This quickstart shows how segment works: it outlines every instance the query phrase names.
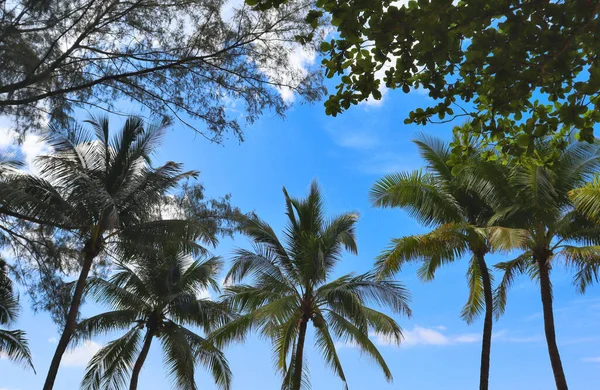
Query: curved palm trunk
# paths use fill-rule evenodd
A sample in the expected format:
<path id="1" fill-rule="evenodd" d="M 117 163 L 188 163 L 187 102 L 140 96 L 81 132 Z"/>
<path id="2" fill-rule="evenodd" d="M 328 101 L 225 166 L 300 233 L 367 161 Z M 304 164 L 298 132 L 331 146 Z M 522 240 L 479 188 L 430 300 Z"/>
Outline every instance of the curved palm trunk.
<path id="1" fill-rule="evenodd" d="M 62 357 L 67 348 L 73 334 L 76 328 L 77 322 L 77 318 L 87 278 L 89 274 L 93 261 L 97 253 L 90 251 L 85 252 L 81 271 L 78 279 L 69 309 L 64 329 L 54 354 L 43 388 L 43 390 L 52 390 L 58 371 Z"/>
<path id="2" fill-rule="evenodd" d="M 308 320 L 307 316 L 303 316 L 301 320 L 300 325 L 296 350 L 296 354 L 294 357 L 294 369 L 292 385 L 292 390 L 300 390 L 302 381 L 303 357 L 303 352 Z"/>
<path id="3" fill-rule="evenodd" d="M 568 387 L 556 341 L 554 322 L 551 285 L 549 275 L 549 271 L 546 263 L 547 259 L 543 257 L 536 258 L 538 264 L 539 270 L 540 286 L 543 311 L 544 327 L 548 350 L 557 390 L 568 390 Z"/>
<path id="4" fill-rule="evenodd" d="M 130 390 L 137 390 L 139 375 L 142 367 L 147 357 L 151 344 L 154 334 L 151 328 L 146 333 L 143 346 L 139 356 L 138 357 L 133 368 L 130 385 Z"/>
<path id="5" fill-rule="evenodd" d="M 481 275 L 484 292 L 485 310 L 482 344 L 480 371 L 480 390 L 488 390 L 489 384 L 489 375 L 490 363 L 491 347 L 493 320 L 493 295 L 491 281 L 488 268 L 482 253 L 478 255 L 476 255 Z"/>

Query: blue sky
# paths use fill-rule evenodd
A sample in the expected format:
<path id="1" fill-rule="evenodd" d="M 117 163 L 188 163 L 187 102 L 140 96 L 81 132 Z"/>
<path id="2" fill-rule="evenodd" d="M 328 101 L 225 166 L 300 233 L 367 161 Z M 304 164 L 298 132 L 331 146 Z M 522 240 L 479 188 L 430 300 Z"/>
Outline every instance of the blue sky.
<path id="1" fill-rule="evenodd" d="M 406 95 L 400 92 L 388 92 L 380 104 L 363 104 L 336 118 L 326 117 L 322 104 L 293 106 L 285 120 L 269 115 L 246 129 L 244 144 L 230 138 L 224 145 L 211 144 L 177 123 L 168 133 L 157 161 L 173 160 L 185 163 L 186 168 L 199 170 L 208 195 L 215 197 L 230 193 L 234 204 L 246 211 L 252 210 L 279 230 L 285 222 L 282 185 L 293 195 L 304 196 L 312 179 L 318 179 L 330 214 L 353 210 L 361 213 L 358 228 L 359 256 L 346 255 L 338 268 L 339 274 L 368 271 L 376 255 L 393 237 L 424 232 L 424 228 L 400 210 L 371 209 L 368 199 L 369 188 L 381 175 L 398 170 L 413 170 L 423 165 L 411 140 L 421 130 L 448 139 L 451 135 L 451 124 L 422 127 L 404 125 L 403 121 L 410 109 L 427 103 L 428 97 L 417 91 Z M 392 384 L 387 383 L 377 367 L 352 347 L 340 344 L 339 354 L 351 389 L 461 390 L 478 388 L 481 320 L 468 327 L 458 316 L 467 296 L 465 260 L 441 269 L 434 281 L 426 284 L 417 279 L 414 267 L 407 267 L 398 277 L 412 292 L 413 319 L 397 317 L 406 335 L 402 347 L 390 346 L 377 342 L 395 377 Z M 540 299 L 536 284 L 522 276 L 511 291 L 505 316 L 495 323 L 490 384 L 490 389 L 535 390 L 551 389 L 554 385 L 543 334 Z M 568 381 L 572 390 L 587 390 L 595 387 L 600 380 L 600 288 L 592 287 L 585 296 L 577 295 L 571 285 L 569 271 L 558 267 L 553 274 L 558 341 Z M 17 327 L 27 330 L 38 375 L 24 370 L 5 359 L 0 359 L 0 390 L 36 390 L 41 388 L 59 332 L 46 313 L 32 314 L 24 298 L 24 309 Z M 252 335 L 246 343 L 225 349 L 234 373 L 233 390 L 279 389 L 279 380 L 273 368 L 269 343 Z M 71 350 L 63 361 L 54 389 L 60 390 L 76 389 L 82 377 L 85 365 L 95 350 L 109 341 L 110 337 L 97 339 Z M 141 377 L 139 389 L 154 390 L 169 388 L 158 343 L 154 343 Z M 313 390 L 341 389 L 342 385 L 312 347 L 309 335 L 307 352 Z M 243 237 L 223 240 L 213 252 L 229 260 L 234 246 L 248 247 L 249 241 Z M 201 389 L 215 389 L 207 372 L 199 367 L 196 378 Z M 97 313 L 102 309 L 90 303 L 83 308 L 84 316 Z M 501 255 L 488 258 L 490 264 L 507 259 Z"/>

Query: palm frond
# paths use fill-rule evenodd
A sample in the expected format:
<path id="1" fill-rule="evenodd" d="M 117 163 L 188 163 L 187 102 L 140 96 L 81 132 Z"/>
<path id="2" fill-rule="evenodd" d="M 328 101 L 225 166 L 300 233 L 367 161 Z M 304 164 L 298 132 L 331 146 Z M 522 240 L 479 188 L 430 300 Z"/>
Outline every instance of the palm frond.
<path id="1" fill-rule="evenodd" d="M 527 248 L 529 238 L 529 232 L 525 229 L 518 229 L 499 226 L 493 226 L 487 229 L 489 232 L 488 240 L 491 250 L 497 252 L 508 252 L 517 249 L 523 249 Z"/>
<path id="2" fill-rule="evenodd" d="M 445 224 L 426 234 L 409 236 L 398 239 L 393 239 L 390 247 L 382 252 L 376 259 L 375 268 L 378 274 L 382 277 L 388 276 L 397 272 L 401 269 L 402 265 L 408 262 L 420 260 L 424 262 L 419 273 L 424 280 L 431 280 L 439 266 L 453 261 L 462 257 L 469 249 L 469 238 L 464 229 L 471 229 L 469 225 L 459 224 Z"/>
<path id="3" fill-rule="evenodd" d="M 326 320 L 320 312 L 316 312 L 313 321 L 315 328 L 315 345 L 327 363 L 344 383 L 344 388 L 348 389 L 347 381 L 341 363 L 337 354 L 336 347 L 329 330 L 329 327 Z M 335 315 L 334 313 L 329 315 Z"/>
<path id="4" fill-rule="evenodd" d="M 467 274 L 469 289 L 469 295 L 466 303 L 461 312 L 461 317 L 470 325 L 485 309 L 485 305 L 483 281 L 481 277 L 481 271 L 477 260 L 475 256 L 473 256 L 470 261 L 469 268 Z"/>
<path id="5" fill-rule="evenodd" d="M 426 226 L 464 221 L 463 211 L 452 195 L 445 190 L 443 183 L 439 183 L 432 175 L 418 171 L 410 173 L 398 173 L 390 174 L 379 180 L 371 189 L 370 196 L 374 205 L 378 207 L 400 207 L 407 211 L 409 215 Z"/>
<path id="6" fill-rule="evenodd" d="M 90 278 L 86 284 L 86 291 L 99 302 L 108 304 L 112 307 L 122 310 L 128 310 L 142 312 L 149 309 L 149 307 L 146 302 L 142 299 L 143 295 L 138 295 L 139 291 L 133 290 L 130 286 L 122 287 L 112 281 L 107 281 L 100 278 Z M 117 278 L 124 273 L 114 275 L 113 278 Z"/>
<path id="7" fill-rule="evenodd" d="M 284 373 L 282 383 L 281 390 L 294 390 L 294 378 L 297 371 L 296 364 L 296 360 L 292 358 L 289 366 L 286 372 Z M 311 390 L 310 376 L 307 359 L 305 355 L 303 358 L 300 387 L 301 390 Z M 291 353 L 291 357 L 296 356 L 296 346 L 295 346 Z"/>
<path id="8" fill-rule="evenodd" d="M 592 181 L 579 188 L 573 189 L 569 192 L 569 196 L 579 211 L 580 210 L 586 216 L 595 221 L 600 221 L 600 175 L 596 175 Z"/>
<path id="9" fill-rule="evenodd" d="M 278 256 L 276 256 L 270 247 L 264 245 L 256 244 L 252 251 L 240 248 L 235 250 L 234 254 L 233 263 L 225 278 L 228 283 L 242 282 L 246 277 L 259 278 L 267 274 L 270 278 L 278 280 L 283 285 L 287 284 L 291 286 L 292 282 L 288 278 L 283 272 L 284 270 Z"/>
<path id="10" fill-rule="evenodd" d="M 451 149 L 447 143 L 440 139 L 424 133 L 420 133 L 414 141 L 418 148 L 421 156 L 427 163 L 428 170 L 437 176 L 445 180 L 453 180 L 452 168 L 448 163 L 451 156 Z"/>
<path id="11" fill-rule="evenodd" d="M 3 355 L 9 359 L 18 363 L 21 363 L 30 368 L 35 372 L 35 369 L 33 365 L 31 352 L 29 348 L 27 339 L 25 337 L 25 333 L 21 330 L 0 330 L 0 355 Z"/>
<path id="12" fill-rule="evenodd" d="M 77 324 L 77 327 L 74 336 L 74 340 L 86 340 L 101 335 L 105 335 L 113 331 L 131 328 L 144 319 L 144 315 L 142 311 L 132 310 L 118 310 L 103 313 L 83 320 Z"/>
<path id="13" fill-rule="evenodd" d="M 98 351 L 92 358 L 88 364 L 80 387 L 85 390 L 119 390 L 127 386 L 133 364 L 140 347 L 140 327 L 134 327 L 124 335 L 118 339 L 112 341 Z"/>
<path id="14" fill-rule="evenodd" d="M 494 311 L 496 314 L 496 318 L 498 318 L 505 312 L 508 291 L 514 282 L 516 277 L 521 274 L 527 272 L 532 256 L 531 252 L 527 251 L 513 260 L 496 264 L 495 267 L 503 272 L 502 280 L 496 288 L 494 300 Z"/>
<path id="15" fill-rule="evenodd" d="M 599 281 L 600 275 L 600 246 L 597 245 L 591 246 L 580 247 L 565 245 L 561 250 L 559 254 L 565 258 L 568 265 L 576 269 L 576 273 L 574 279 L 574 283 L 580 293 L 585 293 L 587 288 L 592 284 Z"/>
<path id="16" fill-rule="evenodd" d="M 218 387 L 224 390 L 229 390 L 230 388 L 232 377 L 232 373 L 227 360 L 223 352 L 217 348 L 209 341 L 186 328 L 179 326 L 178 329 L 184 335 L 192 350 L 196 359 L 210 371 Z"/>
<path id="17" fill-rule="evenodd" d="M 198 292 L 210 288 L 219 291 L 220 287 L 215 278 L 219 273 L 223 266 L 223 262 L 221 258 L 217 256 L 213 256 L 206 259 L 193 261 L 185 270 L 181 277 L 180 282 L 182 291 Z"/>
<path id="18" fill-rule="evenodd" d="M 375 279 L 373 274 L 368 273 L 356 276 L 349 275 L 343 276 L 326 285 L 321 286 L 316 292 L 316 296 L 323 299 L 328 302 L 336 299 L 339 292 L 348 292 L 355 295 L 361 303 L 368 302 L 391 308 L 394 312 L 404 314 L 410 316 L 411 312 L 409 307 L 410 293 L 400 282 L 388 280 Z"/>
<path id="19" fill-rule="evenodd" d="M 361 351 L 374 360 L 379 365 L 388 381 L 392 381 L 392 374 L 383 357 L 369 338 L 369 334 L 362 331 L 349 321 L 343 317 L 333 312 L 329 312 L 327 316 L 327 323 L 330 325 L 337 337 L 342 338 L 343 340 L 359 347 Z"/>
<path id="20" fill-rule="evenodd" d="M 298 309 L 289 318 L 276 327 L 276 331 L 273 339 L 274 351 L 274 357 L 276 368 L 284 374 L 288 371 L 287 359 L 289 354 L 294 348 L 297 339 L 302 312 Z"/>
<path id="21" fill-rule="evenodd" d="M 0 283 L 4 282 L 0 286 L 0 324 L 5 325 L 9 325 L 15 322 L 18 316 L 20 310 L 18 297 L 13 292 L 12 287 L 10 279 L 4 277 L 0 279 Z M 0 275 L 4 272 L 0 270 Z"/>
<path id="22" fill-rule="evenodd" d="M 197 390 L 194 378 L 195 368 L 195 361 L 196 357 L 192 348 L 188 340 L 189 335 L 184 332 L 181 327 L 171 323 L 171 326 L 166 327 L 160 336 L 164 353 L 165 355 L 163 361 L 168 371 L 168 375 L 172 378 L 175 388 L 185 390 Z"/>

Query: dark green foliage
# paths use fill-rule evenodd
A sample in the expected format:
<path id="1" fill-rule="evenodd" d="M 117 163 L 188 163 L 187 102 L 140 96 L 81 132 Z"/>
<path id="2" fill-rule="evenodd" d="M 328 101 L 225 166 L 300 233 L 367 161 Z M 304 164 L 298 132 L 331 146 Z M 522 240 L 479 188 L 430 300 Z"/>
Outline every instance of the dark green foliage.
<path id="1" fill-rule="evenodd" d="M 405 123 L 425 124 L 436 121 L 448 121 L 458 117 L 468 118 L 472 123 L 468 131 L 481 137 L 486 142 L 498 145 L 504 155 L 534 154 L 534 140 L 548 136 L 556 136 L 550 155 L 539 155 L 540 160 L 553 159 L 565 145 L 565 135 L 573 133 L 582 141 L 593 141 L 593 126 L 600 121 L 600 63 L 597 59 L 600 46 L 600 3 L 589 0 L 558 1 L 538 0 L 412 0 L 404 4 L 390 0 L 318 0 L 315 7 L 330 17 L 338 35 L 320 45 L 325 57 L 323 61 L 327 77 L 340 76 L 340 82 L 325 104 L 327 114 L 335 115 L 368 98 L 380 99 L 383 86 L 408 92 L 423 87 L 436 102 L 411 112 Z M 294 2 L 285 0 L 254 0 L 248 3 L 260 9 Z"/>
<path id="2" fill-rule="evenodd" d="M 513 166 L 510 179 L 512 206 L 501 210 L 498 214 L 510 226 L 518 228 L 525 233 L 524 239 L 515 241 L 511 247 L 524 252 L 513 260 L 501 263 L 495 266 L 505 272 L 498 289 L 497 309 L 499 314 L 504 311 L 507 297 L 507 292 L 518 274 L 528 274 L 534 281 L 540 277 L 536 258 L 544 257 L 548 264 L 548 271 L 552 271 L 552 264 L 558 261 L 562 261 L 576 271 L 574 283 L 581 293 L 592 283 L 597 280 L 597 271 L 600 264 L 600 227 L 581 213 L 590 210 L 585 201 L 590 189 L 595 189 L 595 182 L 586 184 L 600 168 L 600 149 L 597 143 L 589 144 L 572 143 L 551 166 L 541 166 L 535 161 L 522 162 Z M 536 145 L 541 154 L 551 145 L 546 142 Z M 573 201 L 582 209 L 576 210 Z"/>
<path id="3" fill-rule="evenodd" d="M 19 0 L 4 4 L 0 11 L 0 114 L 9 115 L 17 121 L 19 131 L 39 127 L 43 119 L 65 123 L 76 107 L 97 108 L 122 114 L 128 112 L 128 100 L 140 105 L 151 114 L 173 117 L 211 140 L 220 141 L 228 131 L 242 139 L 241 116 L 247 122 L 253 122 L 267 109 L 281 115 L 289 104 L 280 94 L 281 90 L 294 91 L 310 102 L 323 95 L 320 71 L 298 68 L 290 54 L 301 48 L 298 37 L 303 37 L 302 46 L 309 51 L 321 34 L 320 29 L 303 23 L 311 2 L 300 1 L 267 14 L 257 13 L 245 6 L 234 11 L 229 3 L 222 0 L 144 0 L 131 2 L 96 0 L 63 0 L 41 1 Z"/>

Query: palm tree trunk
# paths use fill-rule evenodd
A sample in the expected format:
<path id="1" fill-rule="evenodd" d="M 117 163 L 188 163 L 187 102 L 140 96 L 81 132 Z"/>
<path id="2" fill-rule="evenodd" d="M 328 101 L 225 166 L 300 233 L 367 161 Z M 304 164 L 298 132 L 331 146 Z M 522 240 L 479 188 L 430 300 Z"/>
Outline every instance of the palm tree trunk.
<path id="1" fill-rule="evenodd" d="M 130 385 L 130 390 L 137 390 L 139 375 L 142 367 L 147 357 L 151 344 L 154 334 L 154 332 L 149 328 L 146 333 L 143 346 L 139 356 L 135 363 L 132 374 Z"/>
<path id="2" fill-rule="evenodd" d="M 480 270 L 484 292 L 485 310 L 482 344 L 481 360 L 480 367 L 480 390 L 488 390 L 489 384 L 489 375 L 490 363 L 491 347 L 493 320 L 493 295 L 491 281 L 488 268 L 483 254 L 476 254 L 477 259 Z"/>
<path id="3" fill-rule="evenodd" d="M 81 303 L 86 282 L 88 276 L 94 259 L 97 255 L 97 251 L 86 251 L 84 255 L 84 259 L 81 270 L 72 299 L 63 332 L 59 341 L 49 368 L 48 373 L 42 390 L 52 390 L 58 371 L 62 357 L 66 349 L 76 328 L 79 309 Z"/>
<path id="4" fill-rule="evenodd" d="M 556 341 L 553 311 L 552 292 L 547 263 L 547 259 L 543 257 L 537 258 L 539 270 L 540 286 L 543 311 L 544 326 L 548 349 L 557 390 L 568 390 L 568 387 Z"/>
<path id="5" fill-rule="evenodd" d="M 292 390 L 300 390 L 302 381 L 303 357 L 303 352 L 308 320 L 307 316 L 303 316 L 301 320 L 300 325 L 296 350 L 296 354 L 294 358 L 294 369 L 292 386 Z"/>

